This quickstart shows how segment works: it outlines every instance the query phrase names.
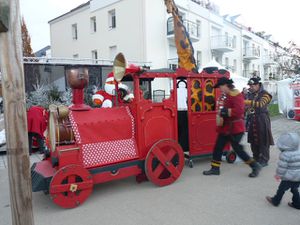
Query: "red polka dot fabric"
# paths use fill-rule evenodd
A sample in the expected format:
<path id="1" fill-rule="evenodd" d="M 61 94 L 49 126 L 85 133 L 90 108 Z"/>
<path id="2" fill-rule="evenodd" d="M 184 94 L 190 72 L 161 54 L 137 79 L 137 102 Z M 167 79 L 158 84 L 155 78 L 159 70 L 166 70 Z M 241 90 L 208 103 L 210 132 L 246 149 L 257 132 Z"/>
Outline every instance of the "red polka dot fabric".
<path id="1" fill-rule="evenodd" d="M 128 107 L 118 107 L 120 108 L 99 109 L 95 109 L 83 112 L 73 111 L 70 112 L 69 117 L 77 144 L 81 146 L 81 154 L 84 167 L 93 167 L 121 162 L 138 158 L 138 153 L 136 143 L 134 136 L 135 132 L 135 128 L 134 119 Z M 104 125 L 111 122 L 113 123 L 104 128 Z M 90 118 L 95 118 L 91 122 Z M 88 135 L 85 133 L 89 132 Z"/>

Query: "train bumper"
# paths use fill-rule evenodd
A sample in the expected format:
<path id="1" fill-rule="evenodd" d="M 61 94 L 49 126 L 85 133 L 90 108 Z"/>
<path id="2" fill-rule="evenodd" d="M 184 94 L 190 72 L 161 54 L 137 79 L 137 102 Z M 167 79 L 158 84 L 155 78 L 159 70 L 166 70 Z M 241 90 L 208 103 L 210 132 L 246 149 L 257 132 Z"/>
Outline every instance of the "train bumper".
<path id="1" fill-rule="evenodd" d="M 33 164 L 31 168 L 32 189 L 33 192 L 44 191 L 44 192 L 48 192 L 50 183 L 53 176 L 56 171 L 48 160 L 43 160 L 45 161 L 38 162 Z"/>

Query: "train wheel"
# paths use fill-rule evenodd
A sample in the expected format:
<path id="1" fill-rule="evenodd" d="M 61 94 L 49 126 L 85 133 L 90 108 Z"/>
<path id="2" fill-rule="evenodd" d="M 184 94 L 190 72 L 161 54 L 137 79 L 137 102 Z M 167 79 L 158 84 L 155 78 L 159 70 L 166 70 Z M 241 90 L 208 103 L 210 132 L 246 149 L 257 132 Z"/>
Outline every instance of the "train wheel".
<path id="1" fill-rule="evenodd" d="M 148 153 L 145 162 L 145 171 L 148 178 L 151 182 L 158 186 L 165 186 L 170 184 L 176 181 L 180 176 L 184 166 L 184 154 L 182 149 L 180 145 L 172 140 L 166 139 L 157 142 L 154 144 Z"/>
<path id="2" fill-rule="evenodd" d="M 236 153 L 233 151 L 229 151 L 226 155 L 226 161 L 229 163 L 234 163 L 237 157 Z"/>
<path id="3" fill-rule="evenodd" d="M 84 202 L 88 198 L 92 191 L 93 186 L 93 182 L 91 174 L 87 170 L 82 167 L 78 165 L 69 165 L 62 168 L 56 172 L 52 179 L 50 183 L 50 188 L 49 192 L 54 203 L 64 208 L 74 208 L 78 206 Z"/>

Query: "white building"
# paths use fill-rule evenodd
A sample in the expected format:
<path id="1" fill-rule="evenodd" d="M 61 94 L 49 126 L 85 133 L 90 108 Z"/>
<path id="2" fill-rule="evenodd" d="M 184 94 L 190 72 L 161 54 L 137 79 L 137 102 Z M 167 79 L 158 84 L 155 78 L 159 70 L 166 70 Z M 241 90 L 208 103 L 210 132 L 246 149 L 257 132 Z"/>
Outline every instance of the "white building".
<path id="1" fill-rule="evenodd" d="M 151 62 L 151 68 L 172 67 L 177 65 L 177 57 L 173 31 L 173 22 L 170 14 L 167 14 L 164 0 L 92 0 L 49 22 L 51 34 L 51 45 L 52 57 L 81 58 L 106 59 L 112 60 L 118 52 L 123 52 L 128 60 L 142 62 Z M 200 67 L 206 64 L 214 58 L 225 67 L 238 74 L 249 77 L 255 74 L 259 75 L 265 80 L 277 73 L 277 67 L 274 59 L 275 49 L 274 44 L 265 38 L 259 36 L 247 28 L 235 22 L 235 17 L 218 15 L 218 7 L 205 1 L 195 0 L 175 0 L 191 38 L 195 52 L 195 57 Z"/>

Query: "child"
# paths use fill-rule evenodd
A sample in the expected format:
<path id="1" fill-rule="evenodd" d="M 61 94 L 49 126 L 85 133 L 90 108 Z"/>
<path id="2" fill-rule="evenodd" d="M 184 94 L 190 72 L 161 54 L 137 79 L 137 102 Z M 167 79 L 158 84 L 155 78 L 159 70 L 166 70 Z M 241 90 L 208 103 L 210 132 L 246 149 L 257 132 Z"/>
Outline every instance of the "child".
<path id="1" fill-rule="evenodd" d="M 277 146 L 281 152 L 279 158 L 278 166 L 276 172 L 275 178 L 277 181 L 282 180 L 278 188 L 276 195 L 272 197 L 267 196 L 266 198 L 268 202 L 274 206 L 278 206 L 279 205 L 284 194 L 290 188 L 293 195 L 292 200 L 293 201 L 288 203 L 289 206 L 300 210 L 300 198 L 298 189 L 300 184 L 300 160 L 299 139 L 299 135 L 296 133 L 289 132 L 291 133 L 285 133 L 280 136 L 277 142 Z"/>

